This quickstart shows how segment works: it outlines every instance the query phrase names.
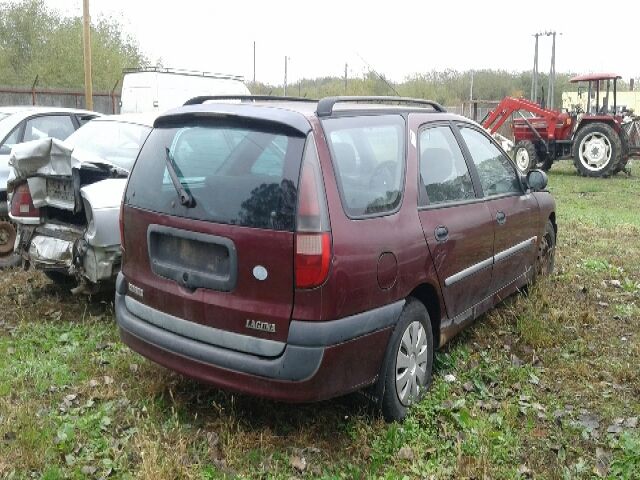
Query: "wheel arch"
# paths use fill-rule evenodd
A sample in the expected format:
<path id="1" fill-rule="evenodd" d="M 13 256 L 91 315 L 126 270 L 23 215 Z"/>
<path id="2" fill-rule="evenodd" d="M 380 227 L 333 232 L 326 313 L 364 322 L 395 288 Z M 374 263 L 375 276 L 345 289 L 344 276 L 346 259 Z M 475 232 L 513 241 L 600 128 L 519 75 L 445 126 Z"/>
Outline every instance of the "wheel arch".
<path id="1" fill-rule="evenodd" d="M 441 334 L 440 329 L 443 310 L 440 301 L 437 289 L 432 285 L 428 283 L 422 283 L 413 289 L 409 295 L 422 303 L 426 308 L 430 318 L 435 349 L 440 346 Z"/>

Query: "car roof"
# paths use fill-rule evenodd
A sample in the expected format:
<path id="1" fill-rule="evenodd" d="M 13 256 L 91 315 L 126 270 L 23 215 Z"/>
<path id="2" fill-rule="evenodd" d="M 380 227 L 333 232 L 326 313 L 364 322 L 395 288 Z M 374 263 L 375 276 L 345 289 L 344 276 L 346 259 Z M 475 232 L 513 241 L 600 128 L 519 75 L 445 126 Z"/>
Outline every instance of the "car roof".
<path id="1" fill-rule="evenodd" d="M 63 107 L 34 106 L 28 105 L 23 105 L 19 106 L 6 106 L 0 107 L 0 113 L 14 114 L 17 113 L 69 113 L 82 114 L 101 115 L 100 113 L 87 110 Z"/>
<path id="2" fill-rule="evenodd" d="M 191 116 L 226 115 L 242 119 L 256 119 L 281 123 L 306 134 L 310 129 L 309 119 L 314 118 L 327 118 L 335 116 L 418 113 L 426 115 L 425 121 L 450 120 L 458 120 L 469 121 L 464 117 L 449 113 L 436 103 L 421 99 L 410 99 L 398 97 L 328 97 L 322 100 L 290 97 L 230 97 L 210 98 L 202 97 L 191 100 L 184 106 L 166 112 L 157 118 L 153 126 L 163 126 L 171 124 L 176 118 Z M 388 104 L 395 102 L 400 104 Z M 388 103 L 377 103 L 383 101 Z"/>

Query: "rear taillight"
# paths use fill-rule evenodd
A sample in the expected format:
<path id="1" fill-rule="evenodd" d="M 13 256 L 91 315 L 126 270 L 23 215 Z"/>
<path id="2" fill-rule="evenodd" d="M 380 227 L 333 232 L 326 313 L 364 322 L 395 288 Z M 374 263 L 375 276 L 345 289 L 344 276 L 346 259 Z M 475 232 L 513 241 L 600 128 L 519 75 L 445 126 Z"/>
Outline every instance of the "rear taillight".
<path id="1" fill-rule="evenodd" d="M 35 207 L 34 208 L 32 197 L 27 183 L 23 183 L 14 189 L 11 200 L 11 216 L 17 218 L 40 218 L 40 209 Z"/>
<path id="2" fill-rule="evenodd" d="M 312 288 L 321 285 L 326 279 L 329 271 L 331 256 L 331 237 L 328 212 L 320 165 L 313 135 L 308 136 L 301 170 L 296 226 L 295 253 L 295 274 L 296 288 Z"/>

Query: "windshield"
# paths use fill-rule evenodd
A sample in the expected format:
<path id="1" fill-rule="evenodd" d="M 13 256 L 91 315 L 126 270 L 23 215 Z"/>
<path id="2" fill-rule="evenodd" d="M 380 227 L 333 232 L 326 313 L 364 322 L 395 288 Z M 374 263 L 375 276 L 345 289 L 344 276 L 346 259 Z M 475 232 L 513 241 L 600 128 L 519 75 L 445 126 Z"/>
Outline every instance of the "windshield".
<path id="1" fill-rule="evenodd" d="M 156 128 L 146 142 L 130 178 L 126 201 L 132 206 L 183 217 L 258 228 L 292 231 L 294 227 L 298 177 L 305 140 L 300 134 L 272 128 L 256 128 L 243 124 L 223 122 L 204 122 L 169 128 Z M 179 197 L 185 196 L 184 203 Z"/>
<path id="2" fill-rule="evenodd" d="M 75 148 L 91 153 L 123 169 L 130 170 L 143 144 L 151 131 L 151 127 L 130 123 L 120 122 L 115 121 L 90 121 L 67 138 L 66 142 Z"/>

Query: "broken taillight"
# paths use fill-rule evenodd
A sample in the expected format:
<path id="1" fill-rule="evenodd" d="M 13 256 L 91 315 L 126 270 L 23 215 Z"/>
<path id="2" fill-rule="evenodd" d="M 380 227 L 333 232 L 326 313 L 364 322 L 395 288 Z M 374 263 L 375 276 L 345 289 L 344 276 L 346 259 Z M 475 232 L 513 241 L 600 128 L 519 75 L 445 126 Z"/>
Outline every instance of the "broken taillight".
<path id="1" fill-rule="evenodd" d="M 331 256 L 331 237 L 328 212 L 322 176 L 317 152 L 313 135 L 310 135 L 307 140 L 301 171 L 297 215 L 295 245 L 295 276 L 296 288 L 312 288 L 321 285 L 326 279 L 329 271 Z"/>
<path id="2" fill-rule="evenodd" d="M 27 183 L 23 183 L 16 187 L 13 192 L 11 200 L 11 216 L 15 218 L 40 218 L 40 209 L 35 207 L 34 206 L 32 197 Z"/>

